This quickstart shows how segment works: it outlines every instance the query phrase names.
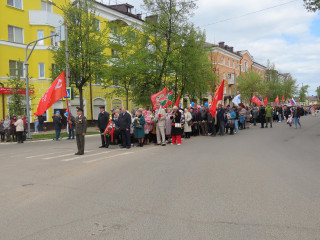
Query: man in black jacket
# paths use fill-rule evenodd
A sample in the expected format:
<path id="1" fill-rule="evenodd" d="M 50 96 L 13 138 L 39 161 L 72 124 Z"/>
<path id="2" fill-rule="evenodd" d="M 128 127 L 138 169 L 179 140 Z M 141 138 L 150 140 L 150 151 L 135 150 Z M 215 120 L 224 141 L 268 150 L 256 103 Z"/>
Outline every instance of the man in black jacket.
<path id="1" fill-rule="evenodd" d="M 218 105 L 217 118 L 217 123 L 219 127 L 219 135 L 223 136 L 225 131 L 225 111 L 221 104 Z"/>
<path id="2" fill-rule="evenodd" d="M 53 140 L 57 141 L 59 140 L 62 126 L 62 123 L 61 119 L 62 119 L 60 115 L 60 111 L 56 111 L 56 114 L 51 118 L 53 118 L 53 122 L 55 127 L 56 136 Z"/>
<path id="3" fill-rule="evenodd" d="M 105 111 L 105 107 L 103 106 L 100 107 L 100 112 L 98 116 L 98 127 L 101 135 L 101 139 L 102 145 L 98 148 L 108 148 L 109 146 L 109 140 L 107 137 L 105 141 L 104 134 L 104 132 L 108 124 L 110 115 L 109 113 Z"/>
<path id="4" fill-rule="evenodd" d="M 263 105 L 261 105 L 259 111 L 259 116 L 261 123 L 261 128 L 264 128 L 264 125 L 266 117 L 266 113 L 265 109 Z"/>
<path id="5" fill-rule="evenodd" d="M 121 113 L 119 116 L 119 123 L 121 135 L 122 141 L 122 148 L 125 148 L 130 149 L 131 145 L 130 136 L 131 118 L 131 115 L 127 112 L 125 108 L 123 108 L 121 109 Z"/>

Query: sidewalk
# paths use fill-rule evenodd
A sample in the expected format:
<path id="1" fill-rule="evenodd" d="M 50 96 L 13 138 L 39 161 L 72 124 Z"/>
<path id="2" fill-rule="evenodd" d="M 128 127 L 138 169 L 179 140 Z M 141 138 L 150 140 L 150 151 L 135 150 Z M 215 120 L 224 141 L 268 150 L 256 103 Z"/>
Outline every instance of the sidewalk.
<path id="1" fill-rule="evenodd" d="M 31 133 L 32 136 L 37 135 L 55 134 L 55 130 L 50 130 L 48 131 L 43 131 L 38 133 L 32 132 Z M 87 130 L 87 132 L 97 132 L 95 133 L 99 134 L 99 132 L 96 127 L 88 127 Z M 61 129 L 61 133 L 68 133 L 68 132 L 66 128 L 62 128 L 64 129 Z"/>

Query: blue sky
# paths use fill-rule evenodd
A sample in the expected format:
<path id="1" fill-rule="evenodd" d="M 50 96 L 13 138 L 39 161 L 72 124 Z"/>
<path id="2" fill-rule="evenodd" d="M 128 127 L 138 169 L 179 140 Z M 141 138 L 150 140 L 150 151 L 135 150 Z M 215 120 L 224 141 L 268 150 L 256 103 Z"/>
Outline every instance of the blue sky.
<path id="1" fill-rule="evenodd" d="M 227 44 L 233 46 L 236 51 L 241 50 L 248 50 L 257 62 L 266 65 L 268 60 L 273 63 L 280 72 L 292 74 L 299 84 L 309 85 L 309 95 L 316 95 L 315 90 L 320 84 L 320 13 L 311 13 L 306 10 L 303 5 L 303 1 L 299 0 L 286 4 L 289 0 L 222 0 L 196 0 L 198 7 L 191 21 L 206 31 L 207 41 L 213 43 L 223 41 Z M 121 3 L 126 2 L 134 6 L 137 12 L 146 12 L 141 7 L 143 0 L 117 0 L 117 3 Z M 265 11 L 239 18 L 236 17 L 280 4 L 285 4 Z M 228 18 L 235 18 L 232 20 L 207 26 L 207 24 Z M 110 0 L 114 5 L 116 0 Z M 108 4 L 109 0 L 102 0 Z"/>

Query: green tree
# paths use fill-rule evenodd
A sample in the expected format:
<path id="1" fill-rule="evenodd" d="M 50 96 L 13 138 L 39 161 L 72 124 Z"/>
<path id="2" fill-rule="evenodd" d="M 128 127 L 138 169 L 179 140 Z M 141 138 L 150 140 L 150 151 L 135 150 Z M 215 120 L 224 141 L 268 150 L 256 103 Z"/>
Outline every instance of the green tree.
<path id="1" fill-rule="evenodd" d="M 277 96 L 281 97 L 283 93 L 283 86 L 277 70 L 276 69 L 274 64 L 272 64 L 268 63 L 268 67 L 267 68 L 265 77 L 267 89 L 266 87 L 266 96 L 270 101 L 274 101 L 275 100 Z"/>
<path id="2" fill-rule="evenodd" d="M 201 99 L 215 84 L 216 79 L 211 69 L 211 63 L 209 60 L 208 55 L 209 49 L 206 48 L 205 43 L 205 34 L 200 29 L 196 29 L 192 24 L 185 26 L 182 32 L 180 41 L 174 46 L 175 48 L 172 57 L 172 61 L 171 66 L 176 76 L 171 81 L 175 93 L 175 97 L 177 97 L 178 92 L 189 96 L 192 101 L 196 101 L 197 98 Z"/>
<path id="3" fill-rule="evenodd" d="M 314 12 L 320 9 L 320 0 L 304 0 L 304 4 L 307 10 L 310 11 Z"/>
<path id="4" fill-rule="evenodd" d="M 144 0 L 144 8 L 154 16 L 148 18 L 145 22 L 143 29 L 146 35 L 150 37 L 149 41 L 151 46 L 154 48 L 151 56 L 151 60 L 157 68 L 149 73 L 156 76 L 152 77 L 155 89 L 158 90 L 164 86 L 166 81 L 172 72 L 172 64 L 174 57 L 175 46 L 181 42 L 181 32 L 187 24 L 189 17 L 193 15 L 193 10 L 197 7 L 193 0 Z"/>
<path id="5" fill-rule="evenodd" d="M 20 78 L 20 75 L 13 77 L 9 77 L 8 82 L 8 87 L 12 89 L 10 100 L 8 103 L 9 114 L 10 116 L 15 115 L 17 116 L 26 114 L 26 95 L 22 94 L 21 93 L 21 92 L 26 90 L 25 81 Z M 30 90 L 32 90 L 32 86 L 29 86 Z"/>
<path id="6" fill-rule="evenodd" d="M 306 97 L 309 86 L 310 85 L 304 85 L 300 88 L 299 93 L 300 102 L 304 102 L 306 101 Z"/>
<path id="7" fill-rule="evenodd" d="M 126 98 L 126 106 L 128 110 L 129 97 L 139 104 L 140 104 L 139 97 L 134 96 L 140 96 L 139 90 L 141 91 L 140 85 L 138 84 L 139 78 L 144 72 L 147 67 L 145 63 L 146 53 L 143 48 L 144 40 L 141 34 L 132 26 L 127 26 L 122 22 L 114 22 L 109 24 L 110 29 L 112 29 L 108 42 L 108 47 L 112 50 L 107 56 L 109 66 L 105 69 L 106 77 L 104 84 L 105 87 L 110 87 L 113 89 L 113 93 L 118 96 L 122 96 Z M 137 85 L 139 89 L 137 94 L 133 94 L 134 85 Z"/>
<path id="8" fill-rule="evenodd" d="M 320 98 L 320 86 L 318 86 L 316 92 L 318 97 Z"/>
<path id="9" fill-rule="evenodd" d="M 292 78 L 291 74 L 286 74 L 285 78 L 282 81 L 282 87 L 285 101 L 286 100 L 292 98 L 297 92 L 297 85 L 296 80 Z"/>
<path id="10" fill-rule="evenodd" d="M 80 99 L 80 107 L 83 108 L 83 87 L 92 82 L 93 80 L 103 78 L 104 68 L 106 65 L 106 57 L 104 53 L 106 46 L 105 39 L 106 27 L 102 24 L 100 24 L 95 15 L 95 11 L 93 6 L 94 0 L 77 0 L 62 7 L 64 11 L 64 17 L 68 26 L 68 41 L 69 61 L 70 81 L 70 85 L 76 87 L 79 93 Z M 53 48 L 53 58 L 56 64 L 56 66 L 52 73 L 52 78 L 55 79 L 65 68 L 65 42 L 62 42 L 60 48 Z"/>
<path id="11" fill-rule="evenodd" d="M 267 90 L 267 86 L 260 74 L 254 71 L 250 70 L 250 71 L 243 73 L 238 77 L 237 81 L 238 83 L 237 90 L 239 90 L 241 94 L 242 99 L 246 101 L 251 103 L 251 99 L 253 95 L 259 96 L 263 96 L 266 94 Z"/>

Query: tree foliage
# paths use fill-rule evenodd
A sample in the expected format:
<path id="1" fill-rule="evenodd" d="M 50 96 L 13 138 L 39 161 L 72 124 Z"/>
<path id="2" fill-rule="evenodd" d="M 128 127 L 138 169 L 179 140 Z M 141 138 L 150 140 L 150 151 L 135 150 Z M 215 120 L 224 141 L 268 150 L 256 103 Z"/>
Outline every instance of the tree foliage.
<path id="1" fill-rule="evenodd" d="M 64 18 L 68 27 L 68 41 L 69 61 L 70 81 L 70 85 L 76 87 L 79 92 L 80 98 L 80 107 L 83 108 L 83 87 L 97 78 L 103 78 L 104 72 L 104 66 L 106 66 L 106 57 L 104 53 L 105 49 L 106 49 L 105 36 L 106 29 L 103 24 L 99 24 L 99 22 L 95 15 L 95 12 L 93 6 L 94 0 L 78 0 L 63 7 L 64 13 Z M 53 48 L 53 56 L 56 66 L 52 74 L 54 80 L 65 68 L 65 42 L 62 42 L 60 48 Z"/>
<path id="2" fill-rule="evenodd" d="M 149 40 L 150 46 L 154 49 L 152 60 L 156 67 L 156 71 L 153 70 L 155 86 L 158 90 L 164 86 L 166 81 L 172 72 L 172 65 L 175 58 L 175 50 L 181 41 L 182 31 L 185 29 L 184 26 L 188 25 L 188 18 L 193 14 L 193 10 L 197 7 L 194 1 L 186 0 L 144 0 L 144 8 L 153 15 L 153 17 L 149 17 L 144 24 L 143 30 L 146 35 L 150 37 Z"/>
<path id="3" fill-rule="evenodd" d="M 308 91 L 309 85 L 304 85 L 300 88 L 299 93 L 300 102 L 305 102 L 306 100 L 307 93 Z"/>
<path id="4" fill-rule="evenodd" d="M 320 0 L 304 0 L 304 5 L 308 11 L 310 11 L 314 12 L 320 9 Z"/>
<path id="5" fill-rule="evenodd" d="M 316 90 L 317 95 L 319 98 L 320 100 L 320 86 L 318 86 Z"/>
<path id="6" fill-rule="evenodd" d="M 138 84 L 139 79 L 149 67 L 146 63 L 147 53 L 144 48 L 145 42 L 142 35 L 138 32 L 134 26 L 125 26 L 123 22 L 113 22 L 108 24 L 109 28 L 112 30 L 108 42 L 108 46 L 111 50 L 109 54 L 107 54 L 108 66 L 105 70 L 105 76 L 104 87 L 110 87 L 113 89 L 113 93 L 118 96 L 122 96 L 126 98 L 127 109 L 128 108 L 129 98 L 136 100 L 135 102 L 141 103 L 141 101 L 137 101 L 136 95 L 132 94 L 133 90 Z M 139 90 L 141 90 L 139 85 Z"/>
<path id="7" fill-rule="evenodd" d="M 240 91 L 242 99 L 248 102 L 251 102 L 251 99 L 253 95 L 260 96 L 264 96 L 267 90 L 267 86 L 260 74 L 254 71 L 250 70 L 250 71 L 243 73 L 238 77 L 237 82 L 238 80 L 238 85 L 237 89 Z"/>
<path id="8" fill-rule="evenodd" d="M 266 96 L 269 100 L 274 101 L 278 95 L 279 98 L 281 98 L 283 94 L 285 99 L 289 99 L 293 97 L 297 92 L 297 87 L 296 80 L 292 78 L 293 77 L 289 74 L 279 74 L 279 73 L 274 64 L 272 64 L 268 63 L 268 67 L 267 68 L 265 77 L 266 83 Z"/>
<path id="9" fill-rule="evenodd" d="M 26 95 L 21 94 L 18 92 L 22 91 L 26 91 L 25 81 L 20 78 L 20 75 L 14 77 L 10 77 L 8 80 L 8 87 L 13 89 L 12 90 L 12 91 L 10 99 L 8 103 L 9 116 L 14 116 L 12 115 L 18 116 L 25 115 L 26 113 Z M 32 86 L 29 86 L 30 90 L 32 89 Z"/>

